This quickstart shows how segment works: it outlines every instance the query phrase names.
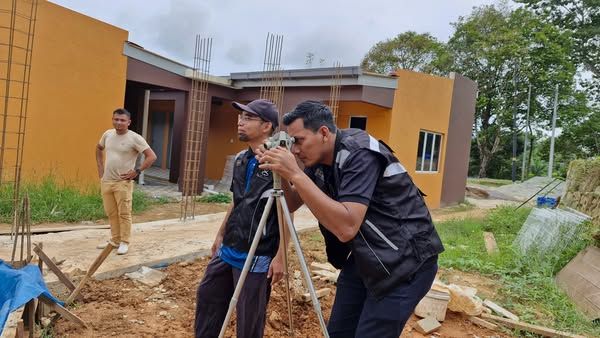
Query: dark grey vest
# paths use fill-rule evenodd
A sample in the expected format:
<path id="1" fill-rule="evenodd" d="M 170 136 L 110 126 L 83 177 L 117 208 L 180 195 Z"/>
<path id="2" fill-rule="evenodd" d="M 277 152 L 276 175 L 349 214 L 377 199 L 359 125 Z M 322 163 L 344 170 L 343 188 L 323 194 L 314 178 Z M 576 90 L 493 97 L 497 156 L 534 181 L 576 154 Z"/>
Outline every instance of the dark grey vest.
<path id="1" fill-rule="evenodd" d="M 244 252 L 248 252 L 255 234 L 270 192 L 273 190 L 273 179 L 272 172 L 255 168 L 248 193 L 245 189 L 247 161 L 255 155 L 249 150 L 238 153 L 234 164 L 232 185 L 234 206 L 227 222 L 223 244 Z M 277 252 L 279 243 L 279 231 L 275 203 L 273 203 L 265 228 L 255 254 L 257 255 L 274 257 Z"/>

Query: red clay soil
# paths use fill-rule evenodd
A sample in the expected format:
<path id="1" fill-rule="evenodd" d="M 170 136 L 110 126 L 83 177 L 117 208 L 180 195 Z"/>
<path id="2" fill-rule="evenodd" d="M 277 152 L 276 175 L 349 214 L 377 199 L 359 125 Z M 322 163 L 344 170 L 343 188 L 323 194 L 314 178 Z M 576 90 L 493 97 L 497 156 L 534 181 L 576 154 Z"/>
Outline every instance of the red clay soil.
<path id="1" fill-rule="evenodd" d="M 168 275 L 160 286 L 152 288 L 132 281 L 124 277 L 102 281 L 90 281 L 83 291 L 84 302 L 75 305 L 71 310 L 89 325 L 89 329 L 83 329 L 63 319 L 59 320 L 54 330 L 55 337 L 104 337 L 108 336 L 131 337 L 193 337 L 193 327 L 196 289 L 208 262 L 208 257 L 193 262 L 174 264 L 163 270 Z M 441 328 L 437 332 L 424 336 L 414 330 L 413 325 L 419 319 L 413 316 L 407 324 L 401 337 L 499 337 L 511 337 L 506 333 L 493 331 L 473 325 L 463 315 L 449 312 Z M 266 337 L 287 337 L 288 317 L 287 305 L 283 281 L 273 288 L 267 315 Z M 294 299 L 293 306 L 295 337 L 320 337 L 321 333 L 315 313 L 311 304 Z M 300 234 L 307 262 L 325 262 L 323 249 L 320 244 L 318 230 Z M 321 304 L 326 322 L 335 296 L 335 285 L 324 281 L 314 281 L 316 289 L 328 287 L 332 289 L 332 293 L 321 298 Z M 290 271 L 299 270 L 297 260 L 293 254 L 290 264 Z M 235 337 L 234 318 L 227 332 L 227 336 Z"/>

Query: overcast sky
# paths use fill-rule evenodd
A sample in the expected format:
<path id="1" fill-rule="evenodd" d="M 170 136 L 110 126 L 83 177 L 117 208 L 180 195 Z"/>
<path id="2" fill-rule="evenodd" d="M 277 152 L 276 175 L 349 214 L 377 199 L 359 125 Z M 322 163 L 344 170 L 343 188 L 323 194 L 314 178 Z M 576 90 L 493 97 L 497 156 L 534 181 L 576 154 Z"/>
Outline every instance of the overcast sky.
<path id="1" fill-rule="evenodd" d="M 232 72 L 262 71 L 266 36 L 268 32 L 284 36 L 282 62 L 283 68 L 306 68 L 305 62 L 307 53 L 314 53 L 313 67 L 318 67 L 321 59 L 325 59 L 324 66 L 332 66 L 336 60 L 347 66 L 355 66 L 375 43 L 409 30 L 421 33 L 428 32 L 443 41 L 447 41 L 453 30 L 451 23 L 470 13 L 473 7 L 498 2 L 494 0 L 370 0 L 364 1 L 344 0 L 312 0 L 296 1 L 274 0 L 166 0 L 157 1 L 138 0 L 50 0 L 55 3 L 129 31 L 129 40 L 138 44 L 149 50 L 188 65 L 192 65 L 195 35 L 213 38 L 213 48 L 210 72 L 216 75 L 227 75 Z"/>

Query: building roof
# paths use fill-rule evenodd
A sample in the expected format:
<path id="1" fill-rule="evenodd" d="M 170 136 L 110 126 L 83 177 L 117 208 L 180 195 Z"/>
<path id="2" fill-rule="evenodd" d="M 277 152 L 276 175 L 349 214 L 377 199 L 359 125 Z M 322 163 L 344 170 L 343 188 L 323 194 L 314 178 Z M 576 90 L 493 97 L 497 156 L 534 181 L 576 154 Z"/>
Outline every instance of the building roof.
<path id="1" fill-rule="evenodd" d="M 194 71 L 193 67 L 183 64 L 148 50 L 139 45 L 129 41 L 125 41 L 124 46 L 123 53 L 128 57 L 138 60 L 156 67 L 163 70 L 179 75 L 183 77 L 192 79 L 194 75 Z M 210 75 L 208 77 L 208 82 L 219 85 L 231 87 L 231 82 L 228 77 L 222 77 Z"/>
<path id="2" fill-rule="evenodd" d="M 333 67 L 329 68 L 319 68 L 299 69 L 285 70 L 281 71 L 282 83 L 283 87 L 299 87 L 306 86 L 310 87 L 317 86 L 330 86 L 332 82 L 332 78 L 336 75 L 337 69 Z M 397 85 L 397 79 L 394 77 L 365 72 L 357 66 L 340 67 L 340 85 L 344 86 L 355 85 L 395 89 Z M 260 71 L 246 72 L 231 73 L 230 78 L 234 86 L 239 87 L 258 87 L 262 86 L 262 78 L 268 73 Z"/>
<path id="3" fill-rule="evenodd" d="M 149 64 L 158 68 L 190 79 L 201 74 L 195 73 L 193 67 L 186 65 L 145 49 L 141 46 L 127 40 L 124 44 L 123 54 L 128 57 Z M 316 68 L 283 70 L 281 73 L 284 87 L 308 87 L 331 86 L 333 78 L 336 74 L 336 68 Z M 340 86 L 364 86 L 393 89 L 397 87 L 397 77 L 366 72 L 356 66 L 340 67 Z M 227 77 L 208 75 L 208 83 L 235 88 L 245 88 L 260 87 L 264 85 L 262 81 L 268 72 L 256 71 L 252 72 L 236 72 Z"/>

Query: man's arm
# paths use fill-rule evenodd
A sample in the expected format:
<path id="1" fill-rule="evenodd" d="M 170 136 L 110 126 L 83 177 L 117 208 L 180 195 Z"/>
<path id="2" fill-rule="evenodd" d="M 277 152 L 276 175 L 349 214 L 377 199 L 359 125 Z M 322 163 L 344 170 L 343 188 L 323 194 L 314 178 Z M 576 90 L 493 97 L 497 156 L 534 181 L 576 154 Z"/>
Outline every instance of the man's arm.
<path id="1" fill-rule="evenodd" d="M 339 202 L 332 199 L 319 189 L 309 177 L 304 172 L 300 172 L 291 178 L 295 188 L 300 197 L 323 226 L 331 232 L 342 242 L 347 242 L 351 240 L 356 236 L 365 216 L 368 206 L 361 203 L 353 202 Z"/>
<path id="2" fill-rule="evenodd" d="M 283 179 L 281 181 L 282 185 L 282 189 L 284 193 L 285 197 L 290 213 L 292 213 L 299 209 L 304 203 L 300 196 L 287 180 Z"/>
<path id="3" fill-rule="evenodd" d="M 154 152 L 151 148 L 147 148 L 142 152 L 144 155 L 144 160 L 142 164 L 138 170 L 142 171 L 148 168 L 154 163 L 157 158 L 156 154 Z M 121 179 L 126 180 L 131 180 L 135 179 L 138 175 L 137 171 L 133 170 L 130 170 L 126 173 L 121 175 Z"/>
<path id="4" fill-rule="evenodd" d="M 147 149 L 143 151 L 144 159 L 144 161 L 140 167 L 139 170 L 143 171 L 144 170 L 148 168 L 156 161 L 157 157 L 153 150 L 151 148 L 147 148 Z"/>
<path id="5" fill-rule="evenodd" d="M 354 238 L 360 228 L 368 207 L 364 204 L 355 202 L 339 202 L 332 199 L 320 190 L 314 183 L 298 166 L 293 154 L 289 150 L 279 147 L 266 152 L 260 158 L 261 164 L 260 168 L 274 171 L 280 174 L 281 177 L 291 182 L 299 196 L 309 208 L 313 214 L 323 226 L 333 233 L 341 242 L 347 242 Z"/>
<path id="6" fill-rule="evenodd" d="M 211 257 L 214 257 L 217 251 L 221 245 L 225 232 L 227 222 L 233 208 L 234 204 L 235 203 L 231 202 L 228 208 L 224 219 L 218 231 L 212 246 L 211 249 Z"/>
<path id="7" fill-rule="evenodd" d="M 97 169 L 99 178 L 102 178 L 104 173 L 104 164 L 103 153 L 104 147 L 99 144 L 97 144 L 95 152 L 96 157 Z"/>

